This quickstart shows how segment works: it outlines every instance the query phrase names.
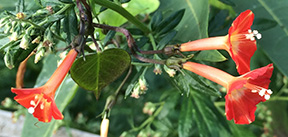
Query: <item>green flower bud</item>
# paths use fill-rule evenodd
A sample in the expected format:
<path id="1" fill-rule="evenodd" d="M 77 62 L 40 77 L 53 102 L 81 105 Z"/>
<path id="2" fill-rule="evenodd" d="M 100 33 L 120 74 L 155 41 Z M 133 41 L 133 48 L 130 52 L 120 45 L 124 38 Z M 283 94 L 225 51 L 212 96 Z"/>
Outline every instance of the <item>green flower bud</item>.
<path id="1" fill-rule="evenodd" d="M 30 42 L 29 38 L 30 39 L 28 35 L 26 33 L 22 38 L 20 44 L 20 48 L 25 49 L 26 50 L 29 46 L 29 40 Z"/>
<path id="2" fill-rule="evenodd" d="M 14 60 L 13 53 L 10 49 L 6 52 L 6 53 L 4 57 L 4 61 L 7 68 L 8 67 L 10 69 L 14 68 L 14 62 L 13 58 Z"/>
<path id="3" fill-rule="evenodd" d="M 35 64 L 39 62 L 45 54 L 46 50 L 44 46 L 43 48 L 43 43 L 42 42 L 38 45 L 37 50 L 37 52 L 36 53 L 34 62 Z"/>
<path id="4" fill-rule="evenodd" d="M 166 72 L 170 77 L 174 77 L 175 73 L 176 75 L 176 70 L 174 69 L 169 68 L 165 65 L 164 64 L 164 69 Z"/>

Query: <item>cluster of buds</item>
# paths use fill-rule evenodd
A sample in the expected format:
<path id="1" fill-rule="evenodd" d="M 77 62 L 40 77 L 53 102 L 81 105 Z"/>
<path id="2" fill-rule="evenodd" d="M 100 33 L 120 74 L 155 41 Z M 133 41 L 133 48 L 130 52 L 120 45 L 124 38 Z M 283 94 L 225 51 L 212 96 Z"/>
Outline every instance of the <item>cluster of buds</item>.
<path id="1" fill-rule="evenodd" d="M 144 77 L 140 77 L 138 81 L 135 85 L 131 94 L 131 97 L 138 99 L 139 98 L 141 94 L 145 94 L 145 90 L 146 91 L 148 90 L 147 85 L 146 79 Z"/>
<path id="2" fill-rule="evenodd" d="M 142 111 L 143 111 L 144 114 L 147 114 L 151 116 L 154 112 L 156 109 L 156 105 L 154 103 L 150 102 L 146 102 L 144 106 Z"/>

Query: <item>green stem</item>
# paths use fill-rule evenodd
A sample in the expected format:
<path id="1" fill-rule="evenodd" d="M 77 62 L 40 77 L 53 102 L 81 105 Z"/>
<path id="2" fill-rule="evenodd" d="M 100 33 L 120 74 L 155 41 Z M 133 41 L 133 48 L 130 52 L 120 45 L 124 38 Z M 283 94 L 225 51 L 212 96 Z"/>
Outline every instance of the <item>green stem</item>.
<path id="1" fill-rule="evenodd" d="M 95 2 L 97 4 L 110 9 L 118 13 L 124 17 L 129 21 L 141 29 L 144 33 L 148 34 L 150 33 L 150 29 L 140 21 L 131 14 L 126 10 L 122 7 L 114 3 L 107 0 L 94 0 L 96 1 L 92 1 Z"/>
<path id="2" fill-rule="evenodd" d="M 288 101 L 288 97 L 273 97 L 268 101 Z"/>
<path id="3" fill-rule="evenodd" d="M 154 114 L 147 119 L 138 127 L 131 129 L 129 132 L 137 131 L 144 128 L 145 126 L 151 124 L 154 120 L 159 114 L 162 110 L 164 106 L 165 102 L 161 102 L 160 104 L 162 104 L 160 106 Z"/>
<path id="4" fill-rule="evenodd" d="M 131 62 L 132 65 L 137 66 L 146 66 L 150 67 L 154 65 L 151 63 L 145 63 L 135 62 Z"/>
<path id="5" fill-rule="evenodd" d="M 153 49 L 153 50 L 157 50 L 156 43 L 154 38 L 152 34 L 150 34 L 148 35 L 152 45 Z"/>
<path id="6" fill-rule="evenodd" d="M 54 14 L 55 15 L 59 15 L 63 13 L 68 9 L 74 5 L 75 4 L 66 4 L 66 5 Z"/>

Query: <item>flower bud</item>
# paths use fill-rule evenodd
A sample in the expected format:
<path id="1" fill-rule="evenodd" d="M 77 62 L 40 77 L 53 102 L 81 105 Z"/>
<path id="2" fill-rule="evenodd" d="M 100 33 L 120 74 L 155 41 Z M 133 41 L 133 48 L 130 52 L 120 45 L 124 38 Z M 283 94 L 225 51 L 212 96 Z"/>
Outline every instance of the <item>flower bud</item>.
<path id="1" fill-rule="evenodd" d="M 41 59 L 44 55 L 46 51 L 45 47 L 43 47 L 43 43 L 42 42 L 38 45 L 37 50 L 37 52 L 36 53 L 34 62 L 35 64 L 39 62 L 38 61 L 42 60 Z"/>
<path id="2" fill-rule="evenodd" d="M 174 76 L 176 73 L 175 69 L 171 69 L 169 68 L 165 65 L 164 64 L 164 69 L 166 72 L 166 74 L 167 72 L 170 77 L 174 77 Z"/>
<path id="3" fill-rule="evenodd" d="M 26 16 L 24 13 L 20 12 L 16 14 L 17 19 L 21 19 L 20 20 L 25 18 Z"/>
<path id="4" fill-rule="evenodd" d="M 162 72 L 161 68 L 159 64 L 156 64 L 154 70 L 153 71 L 157 76 L 158 74 L 161 75 L 162 73 Z"/>
<path id="5" fill-rule="evenodd" d="M 20 44 L 20 48 L 24 49 L 25 51 L 29 46 L 29 37 L 26 33 L 22 38 Z"/>
<path id="6" fill-rule="evenodd" d="M 17 41 L 19 36 L 18 37 L 18 33 L 16 32 L 14 32 L 10 35 L 12 36 L 9 36 L 10 41 Z"/>
<path id="7" fill-rule="evenodd" d="M 109 123 L 109 119 L 105 118 L 104 118 L 101 123 L 100 130 L 100 136 L 103 137 L 107 137 L 108 135 Z"/>
<path id="8" fill-rule="evenodd" d="M 12 51 L 9 49 L 6 53 L 4 57 L 4 61 L 7 68 L 8 67 L 10 69 L 14 68 L 14 60 L 12 59 L 14 59 Z"/>
<path id="9" fill-rule="evenodd" d="M 148 90 L 147 85 L 146 79 L 143 77 L 142 76 L 139 80 L 139 84 L 140 88 L 141 91 L 145 91 Z"/>
<path id="10" fill-rule="evenodd" d="M 39 36 L 35 38 L 32 42 L 32 44 L 36 43 L 39 44 L 41 39 L 41 36 Z"/>
<path id="11" fill-rule="evenodd" d="M 140 96 L 139 97 L 140 92 L 140 88 L 139 84 L 135 84 L 137 85 L 133 88 L 132 94 L 131 92 L 131 97 L 138 99 Z"/>
<path id="12" fill-rule="evenodd" d="M 146 102 L 144 106 L 142 111 L 143 111 L 144 114 L 152 115 L 156 109 L 156 106 L 151 102 Z"/>

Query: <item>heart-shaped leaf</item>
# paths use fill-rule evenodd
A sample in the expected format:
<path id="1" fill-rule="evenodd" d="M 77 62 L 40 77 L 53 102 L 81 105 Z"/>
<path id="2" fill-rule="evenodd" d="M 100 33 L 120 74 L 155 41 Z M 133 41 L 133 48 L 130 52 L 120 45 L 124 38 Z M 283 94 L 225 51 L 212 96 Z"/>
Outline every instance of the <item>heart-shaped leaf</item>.
<path id="1" fill-rule="evenodd" d="M 76 83 L 81 87 L 87 90 L 94 91 L 96 98 L 98 99 L 101 90 L 110 83 L 112 82 L 120 76 L 127 68 L 130 65 L 131 61 L 130 55 L 125 51 L 121 49 L 108 49 L 101 53 L 90 55 L 85 56 L 85 61 L 82 57 L 76 60 L 72 66 L 70 72 L 71 70 L 71 76 Z"/>

